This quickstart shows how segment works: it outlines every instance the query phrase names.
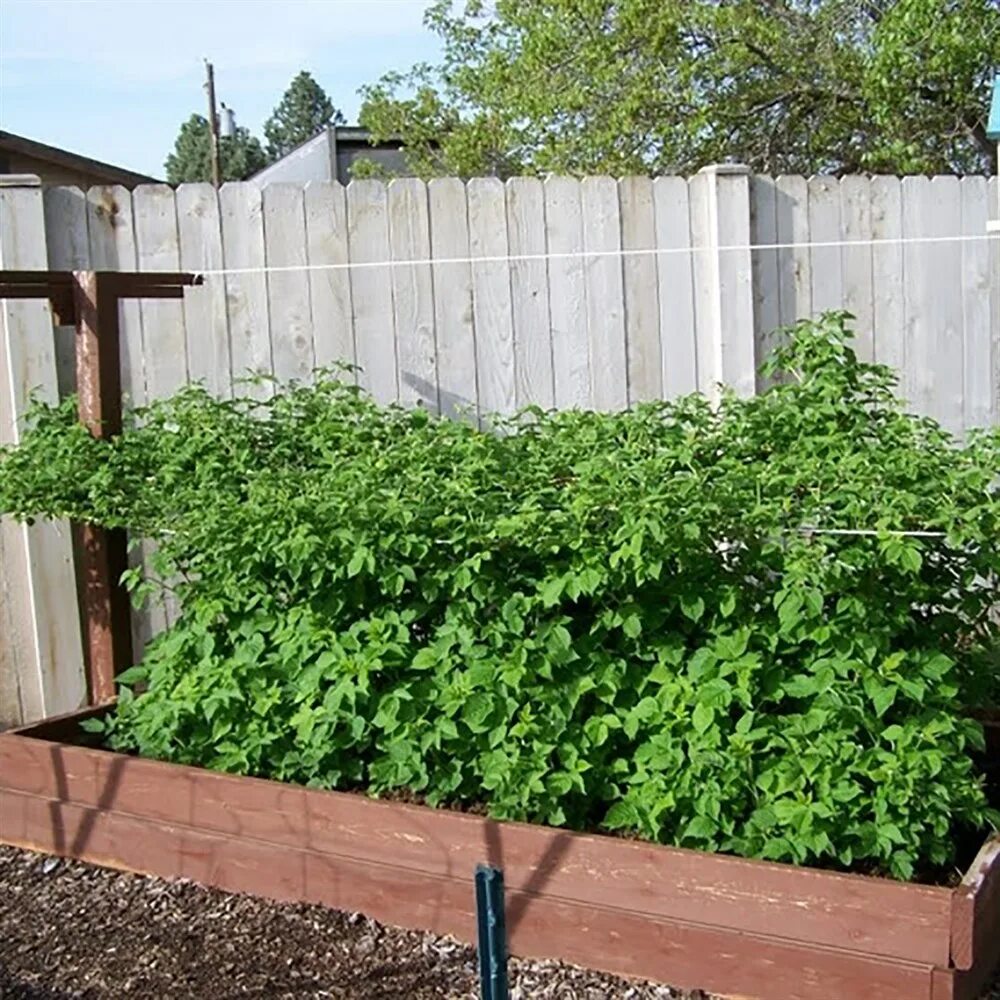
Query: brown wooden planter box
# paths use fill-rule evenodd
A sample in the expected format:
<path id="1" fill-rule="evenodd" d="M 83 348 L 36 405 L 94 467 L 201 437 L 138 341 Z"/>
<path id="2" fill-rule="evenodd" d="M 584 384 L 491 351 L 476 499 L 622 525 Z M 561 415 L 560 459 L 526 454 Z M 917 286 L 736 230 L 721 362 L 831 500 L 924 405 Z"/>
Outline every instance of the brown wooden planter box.
<path id="1" fill-rule="evenodd" d="M 551 958 L 722 994 L 789 1000 L 958 1000 L 975 998 L 1000 955 L 1000 837 L 987 840 L 959 887 L 948 889 L 755 861 L 514 823 L 223 774 L 75 746 L 77 722 L 93 710 L 0 735 L 0 841 L 122 869 L 189 879 L 220 888 L 362 912 L 387 923 L 475 940 L 472 870 L 479 861 L 505 869 L 509 947 L 515 955 Z"/>

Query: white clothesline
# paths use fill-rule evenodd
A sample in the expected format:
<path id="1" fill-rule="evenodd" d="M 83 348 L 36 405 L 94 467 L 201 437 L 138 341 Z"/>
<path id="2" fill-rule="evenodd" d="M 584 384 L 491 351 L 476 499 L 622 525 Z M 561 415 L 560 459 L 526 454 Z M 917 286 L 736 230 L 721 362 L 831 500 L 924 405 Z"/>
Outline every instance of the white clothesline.
<path id="1" fill-rule="evenodd" d="M 560 260 L 636 257 L 702 253 L 771 251 L 797 249 L 856 248 L 888 246 L 925 245 L 995 241 L 1000 243 L 1000 231 L 990 233 L 918 237 L 893 237 L 856 240 L 835 240 L 748 244 L 739 244 L 653 248 L 590 250 L 450 257 L 429 257 L 313 264 L 278 265 L 254 267 L 194 270 L 196 277 L 234 276 L 273 273 L 350 270 L 380 268 L 455 265 L 466 264 L 473 265 Z"/>

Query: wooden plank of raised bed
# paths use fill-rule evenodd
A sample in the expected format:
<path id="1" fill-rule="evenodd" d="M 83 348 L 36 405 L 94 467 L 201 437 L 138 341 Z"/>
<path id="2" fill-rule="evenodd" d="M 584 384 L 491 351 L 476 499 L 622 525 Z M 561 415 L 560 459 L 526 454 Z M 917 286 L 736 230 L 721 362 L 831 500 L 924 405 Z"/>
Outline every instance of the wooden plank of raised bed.
<path id="1" fill-rule="evenodd" d="M 230 891 L 250 892 L 285 901 L 305 900 L 369 915 L 385 922 L 473 940 L 475 935 L 470 870 L 447 875 L 290 848 L 276 853 L 273 845 L 243 836 L 223 836 L 190 828 L 0 789 L 0 811 L 6 818 L 4 840 L 23 846 L 164 877 L 183 877 Z M 508 926 L 511 953 L 531 957 L 552 957 L 614 972 L 659 979 L 677 986 L 784 1000 L 853 1000 L 864 995 L 887 1000 L 930 1000 L 933 968 L 927 963 L 881 960 L 850 952 L 655 917 L 645 912 L 595 906 L 514 889 L 507 892 L 508 917 L 516 911 L 520 917 Z"/>
<path id="2" fill-rule="evenodd" d="M 976 995 L 1000 957 L 1000 835 L 995 835 L 986 842 L 977 855 L 960 885 L 953 893 L 952 930 L 952 962 L 956 968 L 970 973 L 962 982 L 962 995 Z"/>
<path id="3" fill-rule="evenodd" d="M 826 872 L 520 824 L 500 823 L 472 815 L 376 801 L 359 795 L 314 790 L 45 742 L 8 733 L 0 736 L 0 783 L 11 789 L 88 806 L 98 805 L 163 822 L 183 822 L 214 833 L 249 837 L 290 848 L 304 846 L 320 852 L 446 876 L 469 872 L 482 860 L 504 868 L 507 888 L 623 909 L 641 908 L 650 914 L 909 960 L 949 964 L 951 890 Z"/>

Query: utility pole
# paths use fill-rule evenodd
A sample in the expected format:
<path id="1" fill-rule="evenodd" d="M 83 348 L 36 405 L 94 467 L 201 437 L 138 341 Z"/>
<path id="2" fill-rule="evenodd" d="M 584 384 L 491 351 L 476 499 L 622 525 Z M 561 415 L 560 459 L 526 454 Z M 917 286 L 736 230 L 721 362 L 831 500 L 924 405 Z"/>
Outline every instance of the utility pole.
<path id="1" fill-rule="evenodd" d="M 214 79 L 214 70 L 212 65 L 206 58 L 205 62 L 207 77 L 206 87 L 208 97 L 210 140 L 210 153 L 213 185 L 217 190 L 221 184 L 219 132 L 219 124 L 216 109 L 216 101 Z"/>

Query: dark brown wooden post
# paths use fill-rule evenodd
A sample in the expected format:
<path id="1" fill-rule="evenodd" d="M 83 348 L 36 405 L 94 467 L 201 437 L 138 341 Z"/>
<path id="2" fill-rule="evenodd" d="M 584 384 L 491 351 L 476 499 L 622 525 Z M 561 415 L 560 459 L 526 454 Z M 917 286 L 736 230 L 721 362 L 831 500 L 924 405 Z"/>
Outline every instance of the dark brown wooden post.
<path id="1" fill-rule="evenodd" d="M 85 611 L 85 654 L 90 705 L 112 700 L 115 695 L 114 677 L 133 663 L 128 593 L 119 582 L 127 566 L 127 539 L 123 529 L 108 530 L 86 522 L 81 529 L 83 600 Z M 108 438 L 122 431 L 122 415 L 118 294 L 110 282 L 111 276 L 93 271 L 74 272 L 74 299 L 76 318 L 76 361 L 80 419 L 95 437 Z"/>

